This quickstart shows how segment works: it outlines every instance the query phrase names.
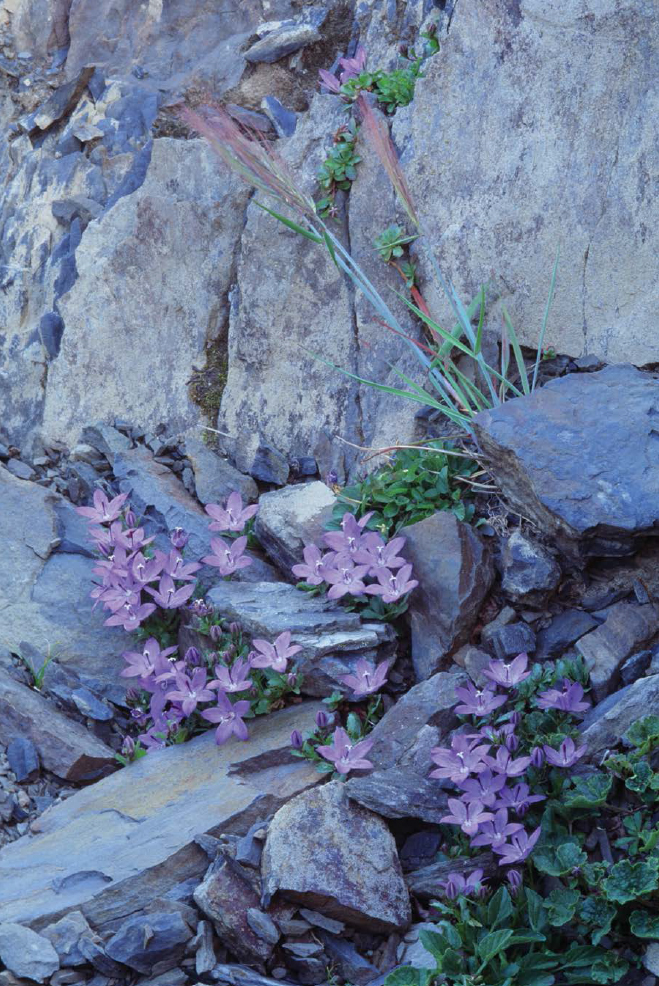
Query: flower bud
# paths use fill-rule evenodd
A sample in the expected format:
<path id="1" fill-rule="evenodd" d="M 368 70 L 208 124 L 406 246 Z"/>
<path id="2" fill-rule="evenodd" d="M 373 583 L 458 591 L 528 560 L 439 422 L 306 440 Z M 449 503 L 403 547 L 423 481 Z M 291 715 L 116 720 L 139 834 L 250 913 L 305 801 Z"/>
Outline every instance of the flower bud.
<path id="1" fill-rule="evenodd" d="M 140 726 L 144 726 L 146 723 L 148 718 L 145 712 L 139 709 L 133 709 L 131 712 L 131 718 Z"/>
<path id="2" fill-rule="evenodd" d="M 215 643 L 219 643 L 223 635 L 223 632 L 220 626 L 214 625 L 210 627 L 209 633 L 211 640 Z"/>
<path id="3" fill-rule="evenodd" d="M 137 524 L 137 518 L 133 510 L 130 509 L 125 512 L 125 519 L 126 525 L 130 528 L 135 528 Z"/>
<path id="4" fill-rule="evenodd" d="M 297 674 L 292 672 L 287 675 L 287 682 L 290 687 L 294 688 L 297 682 Z"/>
<path id="5" fill-rule="evenodd" d="M 104 544 L 100 542 L 96 542 L 95 545 L 98 551 L 107 558 L 112 554 L 112 548 L 108 545 Z"/>
<path id="6" fill-rule="evenodd" d="M 303 738 L 299 730 L 293 730 L 291 734 L 290 740 L 291 744 L 294 749 L 301 749 L 303 745 Z"/>
<path id="7" fill-rule="evenodd" d="M 445 893 L 447 898 L 451 900 L 455 899 L 458 895 L 459 889 L 456 883 L 449 877 L 445 885 Z"/>
<path id="8" fill-rule="evenodd" d="M 235 635 L 241 633 L 242 629 L 242 625 L 238 622 L 231 622 L 228 628 L 230 634 Z"/>
<path id="9" fill-rule="evenodd" d="M 191 667 L 198 667 L 202 662 L 201 654 L 197 648 L 192 646 L 185 651 L 184 660 L 187 665 Z"/>
<path id="10" fill-rule="evenodd" d="M 316 713 L 315 720 L 316 724 L 319 729 L 325 729 L 329 723 L 329 718 L 325 712 L 320 710 Z"/>
<path id="11" fill-rule="evenodd" d="M 510 717 L 510 721 L 514 728 L 515 727 L 519 726 L 522 720 L 522 716 L 520 712 L 514 711 Z"/>
<path id="12" fill-rule="evenodd" d="M 532 766 L 539 769 L 544 765 L 545 761 L 545 756 L 543 750 L 539 747 L 535 747 L 531 752 L 531 762 Z"/>
<path id="13" fill-rule="evenodd" d="M 136 688 L 129 687 L 126 691 L 126 700 L 127 704 L 135 703 L 139 698 L 139 693 Z"/>
<path id="14" fill-rule="evenodd" d="M 125 757 L 130 758 L 134 755 L 135 749 L 135 745 L 133 740 L 130 736 L 125 736 L 121 748 L 121 752 Z"/>
<path id="15" fill-rule="evenodd" d="M 189 535 L 182 527 L 177 527 L 171 531 L 169 535 L 171 544 L 177 549 L 181 549 L 185 547 L 189 539 Z"/>
<path id="16" fill-rule="evenodd" d="M 325 478 L 325 482 L 327 486 L 335 486 L 338 482 L 338 475 L 336 470 L 330 470 L 327 474 Z"/>
<path id="17" fill-rule="evenodd" d="M 522 885 L 522 876 L 519 871 L 512 869 L 506 874 L 506 878 L 509 882 L 512 896 L 516 896 Z"/>
<path id="18" fill-rule="evenodd" d="M 505 745 L 506 749 L 510 752 L 514 752 L 518 748 L 519 744 L 519 740 L 515 733 L 510 733 L 505 739 Z"/>

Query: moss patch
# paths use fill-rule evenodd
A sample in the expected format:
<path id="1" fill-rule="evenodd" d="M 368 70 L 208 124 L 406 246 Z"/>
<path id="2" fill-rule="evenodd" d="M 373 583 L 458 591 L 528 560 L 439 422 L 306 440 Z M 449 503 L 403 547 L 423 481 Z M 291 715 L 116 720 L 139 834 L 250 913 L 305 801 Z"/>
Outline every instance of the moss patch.
<path id="1" fill-rule="evenodd" d="M 207 343 L 205 351 L 205 366 L 201 369 L 193 368 L 193 373 L 188 383 L 190 398 L 201 410 L 204 417 L 208 424 L 214 427 L 217 421 L 223 392 L 226 384 L 228 371 L 228 360 L 225 341 L 220 340 Z"/>

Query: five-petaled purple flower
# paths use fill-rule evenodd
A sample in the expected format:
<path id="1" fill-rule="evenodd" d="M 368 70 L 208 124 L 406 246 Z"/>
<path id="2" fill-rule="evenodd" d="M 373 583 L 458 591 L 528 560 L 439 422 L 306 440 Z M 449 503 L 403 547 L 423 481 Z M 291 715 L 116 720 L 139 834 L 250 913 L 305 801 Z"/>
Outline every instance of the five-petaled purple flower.
<path id="1" fill-rule="evenodd" d="M 167 693 L 168 700 L 179 702 L 184 716 L 190 716 L 200 702 L 213 701 L 215 696 L 206 684 L 207 672 L 205 668 L 195 668 L 191 676 L 183 672 L 177 672 L 175 676 L 176 689 Z"/>
<path id="2" fill-rule="evenodd" d="M 489 750 L 489 744 L 478 745 L 478 739 L 471 739 L 460 734 L 455 734 L 451 740 L 451 750 L 439 747 L 431 749 L 430 754 L 433 761 L 438 765 L 438 769 L 432 771 L 429 777 L 438 778 L 447 778 L 458 784 L 467 779 L 472 773 L 479 773 L 487 769 L 483 758 Z"/>
<path id="3" fill-rule="evenodd" d="M 249 690 L 254 682 L 248 677 L 252 666 L 249 661 L 242 658 L 238 658 L 231 668 L 219 665 L 215 667 L 216 680 L 209 683 L 209 688 L 219 688 L 228 693 L 237 693 Z"/>
<path id="4" fill-rule="evenodd" d="M 303 549 L 304 564 L 299 564 L 292 567 L 292 573 L 311 585 L 321 585 L 326 579 L 326 574 L 335 556 L 335 552 L 326 552 L 324 556 L 316 545 L 309 545 Z"/>
<path id="5" fill-rule="evenodd" d="M 215 732 L 216 744 L 221 745 L 234 735 L 239 739 L 244 741 L 248 739 L 248 730 L 242 718 L 250 711 L 250 701 L 242 700 L 232 704 L 226 694 L 219 691 L 217 705 L 201 712 L 202 717 L 209 721 L 218 724 Z"/>
<path id="6" fill-rule="evenodd" d="M 587 748 L 585 745 L 576 748 L 573 738 L 567 737 L 562 742 L 559 747 L 558 752 L 544 743 L 543 748 L 547 763 L 557 767 L 565 768 L 573 766 L 586 752 Z"/>
<path id="7" fill-rule="evenodd" d="M 529 676 L 531 672 L 526 670 L 528 663 L 528 655 L 525 653 L 520 653 L 509 665 L 502 661 L 491 661 L 487 669 L 483 671 L 484 676 L 488 678 L 493 682 L 505 688 L 510 688 L 514 687 Z"/>
<path id="8" fill-rule="evenodd" d="M 75 509 L 80 515 L 85 517 L 90 521 L 96 523 L 109 523 L 116 520 L 120 515 L 128 494 L 121 494 L 108 501 L 108 498 L 102 490 L 98 489 L 94 492 L 93 499 L 94 507 L 76 507 Z"/>
<path id="9" fill-rule="evenodd" d="M 331 744 L 318 746 L 316 751 L 327 760 L 333 763 L 336 771 L 341 774 L 346 774 L 355 769 L 368 769 L 374 766 L 366 757 L 374 743 L 374 739 L 365 739 L 353 744 L 345 729 L 338 726 L 333 735 Z"/>
<path id="10" fill-rule="evenodd" d="M 195 584 L 189 584 L 177 589 L 173 580 L 170 575 L 163 575 L 160 580 L 157 591 L 148 585 L 145 590 L 151 594 L 158 605 L 165 609 L 174 609 L 183 605 L 191 596 L 195 588 Z"/>
<path id="11" fill-rule="evenodd" d="M 347 594 L 356 595 L 363 595 L 367 588 L 363 580 L 369 571 L 369 565 L 355 565 L 349 555 L 345 554 L 336 558 L 334 568 L 328 570 L 325 575 L 325 579 L 331 586 L 328 595 L 328 599 L 338 599 Z"/>
<path id="12" fill-rule="evenodd" d="M 240 532 L 244 529 L 246 522 L 258 512 L 258 505 L 244 507 L 240 493 L 233 492 L 228 496 L 224 509 L 217 504 L 207 504 L 205 508 L 206 512 L 212 518 L 212 522 L 209 526 L 212 531 L 223 531 Z"/>
<path id="13" fill-rule="evenodd" d="M 513 864 L 521 862 L 527 858 L 540 836 L 541 832 L 541 828 L 539 827 L 530 835 L 525 831 L 516 833 L 511 836 L 511 842 L 500 846 L 493 846 L 493 851 L 502 857 L 499 863 L 500 866 Z"/>
<path id="14" fill-rule="evenodd" d="M 411 579 L 412 569 L 411 564 L 405 564 L 395 573 L 384 567 L 377 567 L 376 574 L 378 585 L 372 584 L 366 587 L 366 594 L 380 595 L 385 603 L 391 603 L 396 602 L 418 585 L 418 580 Z"/>
<path id="15" fill-rule="evenodd" d="M 449 798 L 448 803 L 451 813 L 441 818 L 439 822 L 459 825 L 464 833 L 470 836 L 477 834 L 480 824 L 494 820 L 494 816 L 491 812 L 484 810 L 484 804 L 477 800 L 466 803 L 460 800 Z"/>
<path id="16" fill-rule="evenodd" d="M 500 808 L 494 814 L 494 820 L 485 822 L 479 827 L 478 834 L 471 841 L 471 846 L 484 846 L 488 845 L 493 848 L 502 846 L 508 837 L 523 830 L 523 826 L 519 823 L 510 823 L 508 820 L 508 812 L 506 808 Z"/>
<path id="17" fill-rule="evenodd" d="M 387 681 L 388 665 L 387 661 L 380 662 L 376 668 L 372 662 L 362 658 L 356 662 L 354 673 L 340 676 L 342 683 L 353 690 L 353 697 L 360 698 L 379 691 Z"/>
<path id="18" fill-rule="evenodd" d="M 457 706 L 455 711 L 461 714 L 481 716 L 487 715 L 507 701 L 507 695 L 497 695 L 490 687 L 479 691 L 471 681 L 464 686 L 455 688 L 455 693 L 461 704 Z"/>
<path id="19" fill-rule="evenodd" d="M 485 882 L 482 869 L 477 869 L 469 874 L 464 874 L 453 872 L 449 873 L 446 881 L 440 882 L 448 899 L 454 899 L 459 895 L 468 895 L 473 892 L 480 893 Z"/>
<path id="20" fill-rule="evenodd" d="M 540 709 L 555 709 L 567 712 L 576 713 L 585 711 L 590 707 L 590 703 L 583 701 L 584 689 L 578 682 L 571 682 L 565 678 L 563 690 L 550 689 L 537 695 L 537 704 Z"/>
<path id="21" fill-rule="evenodd" d="M 174 645 L 161 651 L 158 641 L 151 636 L 145 643 L 141 652 L 124 652 L 123 656 L 129 666 L 120 672 L 121 677 L 149 677 L 158 671 L 158 661 L 167 658 L 178 650 Z"/>
<path id="22" fill-rule="evenodd" d="M 252 641 L 255 650 L 250 653 L 249 659 L 252 667 L 259 668 L 268 668 L 281 673 L 286 671 L 288 659 L 301 650 L 301 645 L 290 645 L 291 631 L 285 631 L 278 636 L 272 644 L 264 639 L 256 639 Z"/>
<path id="23" fill-rule="evenodd" d="M 544 795 L 534 795 L 530 794 L 530 787 L 525 783 L 521 782 L 511 788 L 505 788 L 500 792 L 499 799 L 499 804 L 503 805 L 515 811 L 520 816 L 525 815 L 532 803 L 537 803 L 546 799 Z"/>
<path id="24" fill-rule="evenodd" d="M 498 747 L 495 757 L 487 756 L 484 759 L 487 765 L 494 771 L 509 777 L 514 777 L 519 776 L 526 770 L 530 763 L 530 757 L 525 757 L 513 758 L 508 750 L 504 747 Z"/>
<path id="25" fill-rule="evenodd" d="M 222 576 L 227 576 L 251 564 L 251 560 L 243 555 L 247 544 L 247 537 L 243 536 L 230 543 L 221 538 L 212 538 L 210 543 L 213 554 L 202 557 L 201 561 L 208 565 L 217 567 Z"/>

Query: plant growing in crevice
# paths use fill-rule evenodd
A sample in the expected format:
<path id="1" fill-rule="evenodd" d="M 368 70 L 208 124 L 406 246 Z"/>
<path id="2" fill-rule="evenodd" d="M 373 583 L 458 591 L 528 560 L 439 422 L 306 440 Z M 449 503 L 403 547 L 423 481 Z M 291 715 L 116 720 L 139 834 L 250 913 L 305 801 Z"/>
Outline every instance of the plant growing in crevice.
<path id="1" fill-rule="evenodd" d="M 338 190 L 349 191 L 351 184 L 356 178 L 356 165 L 362 160 L 356 149 L 357 127 L 355 121 L 351 120 L 348 124 L 341 126 L 335 133 L 333 139 L 333 146 L 322 165 L 317 174 L 317 180 L 324 195 L 321 199 L 316 202 L 316 208 L 322 217 L 338 218 L 338 212 L 336 201 L 336 194 Z"/>

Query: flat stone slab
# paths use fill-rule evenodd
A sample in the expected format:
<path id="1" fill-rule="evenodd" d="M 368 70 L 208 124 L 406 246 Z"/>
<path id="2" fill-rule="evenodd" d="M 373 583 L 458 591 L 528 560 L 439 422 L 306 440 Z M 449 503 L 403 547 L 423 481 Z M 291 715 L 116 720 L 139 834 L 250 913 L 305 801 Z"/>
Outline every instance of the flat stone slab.
<path id="1" fill-rule="evenodd" d="M 542 530 L 554 533 L 564 549 L 591 555 L 613 555 L 632 552 L 634 537 L 659 533 L 659 377 L 625 364 L 616 364 L 594 373 L 574 374 L 552 381 L 530 396 L 513 400 L 493 410 L 480 413 L 475 419 L 475 432 L 492 474 L 508 501 Z"/>
<path id="2" fill-rule="evenodd" d="M 221 747 L 215 745 L 213 731 L 181 745 L 155 752 L 46 811 L 31 828 L 37 835 L 23 837 L 0 851 L 0 922 L 24 923 L 38 929 L 77 909 L 95 928 L 124 918 L 189 878 L 201 878 L 209 863 L 206 854 L 192 841 L 198 833 L 244 832 L 256 821 L 274 812 L 292 796 L 314 785 L 322 777 L 308 762 L 290 757 L 290 733 L 294 728 L 311 732 L 318 703 L 295 706 L 250 723 L 250 740 L 244 743 L 233 739 Z"/>
<path id="3" fill-rule="evenodd" d="M 393 658 L 395 654 L 396 636 L 390 626 L 381 622 L 363 623 L 356 612 L 351 612 L 325 597 L 313 597 L 289 584 L 281 582 L 242 583 L 223 581 L 208 592 L 207 600 L 215 606 L 225 619 L 238 621 L 251 637 L 273 640 L 284 631 L 291 631 L 291 642 L 301 646 L 302 650 L 296 654 L 295 660 L 304 679 L 302 686 L 304 693 L 317 697 L 329 695 L 338 687 L 346 690 L 339 677 L 352 672 L 358 659 L 365 658 L 374 661 Z"/>

